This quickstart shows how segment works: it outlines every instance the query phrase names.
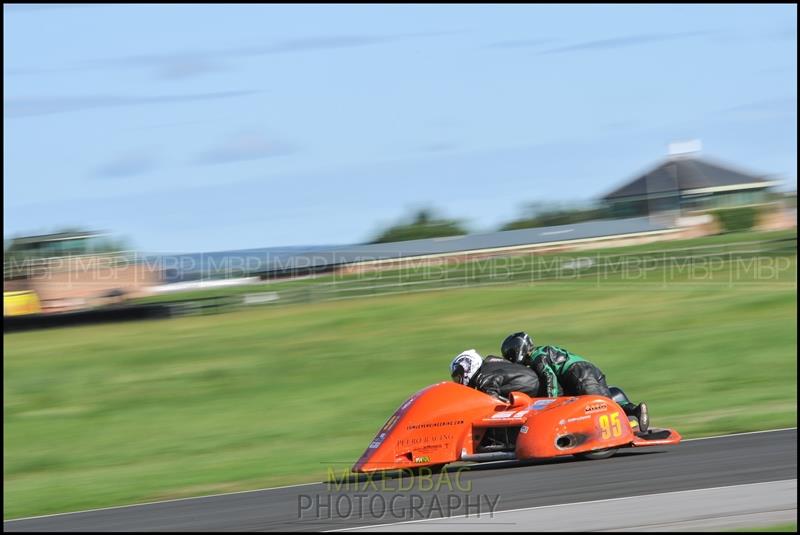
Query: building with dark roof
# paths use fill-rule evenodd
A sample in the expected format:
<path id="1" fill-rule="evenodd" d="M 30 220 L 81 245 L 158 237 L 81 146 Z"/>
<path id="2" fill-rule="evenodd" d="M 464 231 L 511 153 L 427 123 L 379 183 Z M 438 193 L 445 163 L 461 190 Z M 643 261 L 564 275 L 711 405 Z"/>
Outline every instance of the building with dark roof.
<path id="1" fill-rule="evenodd" d="M 26 292 L 35 296 L 40 303 L 42 312 L 56 312 L 110 304 L 122 301 L 126 296 L 133 297 L 148 294 L 148 288 L 162 281 L 162 274 L 159 266 L 152 267 L 143 262 L 138 261 L 132 251 L 123 251 L 114 240 L 109 239 L 110 234 L 102 232 L 76 230 L 51 234 L 14 238 L 4 255 L 4 297 L 6 292 Z"/>
<path id="2" fill-rule="evenodd" d="M 12 255 L 21 254 L 41 258 L 63 256 L 79 254 L 90 254 L 101 250 L 108 245 L 104 240 L 110 234 L 102 232 L 75 230 L 77 231 L 62 232 L 44 235 L 17 237 L 13 239 L 6 253 Z"/>
<path id="3" fill-rule="evenodd" d="M 677 213 L 735 206 L 765 203 L 768 189 L 780 183 L 765 176 L 737 169 L 699 156 L 696 152 L 673 154 L 649 170 L 610 192 L 602 198 L 611 208 L 616 217 L 632 217 L 671 211 Z"/>

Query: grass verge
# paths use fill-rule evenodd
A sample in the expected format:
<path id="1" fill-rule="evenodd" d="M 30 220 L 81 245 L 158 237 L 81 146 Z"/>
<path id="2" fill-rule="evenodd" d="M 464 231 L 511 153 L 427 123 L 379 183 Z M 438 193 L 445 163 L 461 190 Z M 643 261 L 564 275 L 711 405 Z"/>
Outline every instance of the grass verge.
<path id="1" fill-rule="evenodd" d="M 225 314 L 4 334 L 4 516 L 10 518 L 324 479 L 328 467 L 347 468 L 361 453 L 382 423 L 409 394 L 428 384 L 447 379 L 448 362 L 458 351 L 473 347 L 483 354 L 498 353 L 501 340 L 510 332 L 527 329 L 539 344 L 559 344 L 599 364 L 612 384 L 622 386 L 634 400 L 648 400 L 654 425 L 673 426 L 687 437 L 796 426 L 796 259 L 792 258 L 794 275 L 739 283 L 723 277 L 720 282 L 679 278 L 667 283 L 659 280 L 573 281 L 459 289 L 240 311 Z"/>

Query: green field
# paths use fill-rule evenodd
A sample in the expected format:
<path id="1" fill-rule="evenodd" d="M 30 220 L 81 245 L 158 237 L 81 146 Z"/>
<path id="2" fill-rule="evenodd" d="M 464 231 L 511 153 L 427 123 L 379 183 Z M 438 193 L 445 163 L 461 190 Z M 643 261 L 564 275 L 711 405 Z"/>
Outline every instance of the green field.
<path id="1" fill-rule="evenodd" d="M 512 331 L 527 329 L 538 343 L 560 344 L 602 366 L 611 384 L 621 385 L 634 400 L 647 399 L 655 426 L 675 426 L 685 437 L 795 426 L 797 397 L 796 336 L 796 256 L 789 255 L 785 269 L 774 276 L 734 277 L 735 264 L 721 265 L 716 279 L 681 273 L 674 277 L 591 278 L 554 282 L 509 284 L 241 310 L 224 314 L 49 330 L 4 335 L 4 516 L 8 518 L 324 479 L 328 467 L 346 468 L 360 455 L 382 423 L 407 396 L 424 386 L 446 379 L 449 361 L 458 351 L 473 347 L 483 354 L 498 353 L 501 339 Z"/>
<path id="2" fill-rule="evenodd" d="M 795 521 L 794 523 L 780 524 L 771 526 L 763 527 L 744 528 L 742 529 L 731 530 L 729 531 L 748 532 L 797 532 L 797 525 Z"/>

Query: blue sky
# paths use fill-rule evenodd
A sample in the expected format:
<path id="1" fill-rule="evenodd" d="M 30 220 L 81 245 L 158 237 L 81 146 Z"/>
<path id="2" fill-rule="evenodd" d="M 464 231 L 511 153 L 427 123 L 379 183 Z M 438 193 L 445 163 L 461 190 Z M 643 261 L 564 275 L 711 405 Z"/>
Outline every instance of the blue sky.
<path id="1" fill-rule="evenodd" d="M 137 249 L 155 252 L 182 252 L 309 244 L 339 244 L 365 241 L 418 206 L 432 206 L 445 216 L 461 218 L 473 232 L 490 231 L 518 216 L 528 202 L 590 201 L 663 158 L 670 141 L 700 138 L 707 157 L 785 180 L 784 189 L 796 189 L 797 101 L 796 5 L 460 5 L 18 5 L 4 5 L 4 234 L 49 232 L 70 224 L 126 235 Z"/>

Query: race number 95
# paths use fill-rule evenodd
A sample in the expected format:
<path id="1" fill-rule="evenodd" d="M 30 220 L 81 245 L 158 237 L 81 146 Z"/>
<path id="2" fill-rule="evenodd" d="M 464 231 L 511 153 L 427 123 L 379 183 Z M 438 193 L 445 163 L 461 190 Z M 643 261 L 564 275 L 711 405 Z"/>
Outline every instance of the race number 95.
<path id="1" fill-rule="evenodd" d="M 612 437 L 617 437 L 621 436 L 622 432 L 621 422 L 620 421 L 618 412 L 614 412 L 609 415 L 605 414 L 599 415 L 598 420 L 601 429 L 602 439 L 608 439 Z"/>

